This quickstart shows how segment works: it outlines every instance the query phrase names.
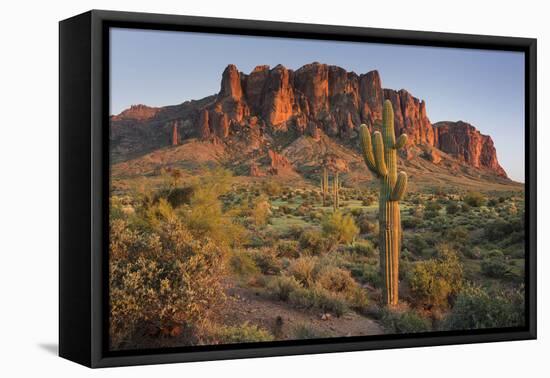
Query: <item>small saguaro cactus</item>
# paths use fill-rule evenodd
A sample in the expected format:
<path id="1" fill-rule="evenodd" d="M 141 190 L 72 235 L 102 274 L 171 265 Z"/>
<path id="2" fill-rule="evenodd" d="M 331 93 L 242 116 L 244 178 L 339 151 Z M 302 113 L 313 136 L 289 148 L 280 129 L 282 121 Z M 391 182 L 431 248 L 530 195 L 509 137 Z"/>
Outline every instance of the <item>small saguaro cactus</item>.
<path id="1" fill-rule="evenodd" d="M 360 128 L 360 139 L 363 157 L 368 168 L 380 181 L 379 210 L 379 236 L 380 266 L 382 277 L 385 283 L 384 298 L 387 305 L 392 306 L 397 305 L 398 300 L 399 261 L 401 238 L 401 224 L 399 202 L 404 196 L 407 185 L 407 176 L 405 172 L 397 172 L 397 150 L 405 146 L 407 139 L 406 134 L 400 135 L 396 142 L 393 110 L 390 100 L 385 100 L 383 108 L 383 116 L 381 131 L 373 131 L 372 138 L 367 126 L 363 124 Z"/>
<path id="2" fill-rule="evenodd" d="M 177 126 L 177 121 L 174 121 L 173 123 L 172 136 L 172 146 L 177 146 L 179 143 L 178 131 Z"/>
<path id="3" fill-rule="evenodd" d="M 335 171 L 334 175 L 333 184 L 333 207 L 335 211 L 339 208 L 339 175 L 338 171 Z"/>
<path id="4" fill-rule="evenodd" d="M 326 201 L 329 190 L 329 186 L 328 179 L 329 181 L 328 171 L 326 166 L 327 165 L 323 166 L 321 181 L 321 187 L 322 195 L 323 207 L 327 206 L 326 205 Z"/>

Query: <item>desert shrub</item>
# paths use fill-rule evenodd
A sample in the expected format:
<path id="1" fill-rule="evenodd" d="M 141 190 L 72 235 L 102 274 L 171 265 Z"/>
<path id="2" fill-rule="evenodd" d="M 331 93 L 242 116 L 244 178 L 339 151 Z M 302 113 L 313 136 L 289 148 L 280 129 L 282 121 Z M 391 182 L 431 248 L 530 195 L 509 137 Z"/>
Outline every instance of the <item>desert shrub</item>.
<path id="1" fill-rule="evenodd" d="M 461 289 L 463 269 L 458 257 L 455 251 L 445 245 L 439 245 L 437 249 L 437 254 L 436 258 L 416 263 L 411 271 L 409 279 L 411 290 L 415 298 L 424 305 L 446 308 L 451 295 L 455 295 Z"/>
<path id="2" fill-rule="evenodd" d="M 482 257 L 482 253 L 480 248 L 476 246 L 475 246 L 471 248 L 464 248 L 462 251 L 464 256 L 471 259 L 479 259 Z"/>
<path id="3" fill-rule="evenodd" d="M 431 326 L 430 321 L 412 310 L 398 311 L 394 311 L 386 309 L 381 309 L 380 317 L 380 321 L 388 333 L 409 333 L 426 332 L 431 330 Z"/>
<path id="4" fill-rule="evenodd" d="M 372 242 L 368 240 L 362 240 L 354 243 L 350 250 L 362 256 L 363 256 L 371 258 L 376 256 L 376 251 L 374 246 Z"/>
<path id="5" fill-rule="evenodd" d="M 339 293 L 344 293 L 344 294 L 349 292 L 357 287 L 357 283 L 355 281 L 352 277 L 349 271 L 340 268 L 334 267 L 327 267 L 319 273 L 317 280 L 321 287 L 332 292 Z"/>
<path id="6" fill-rule="evenodd" d="M 310 287 L 314 285 L 315 279 L 317 259 L 313 257 L 304 256 L 292 261 L 289 267 L 289 274 L 293 277 L 305 287 Z"/>
<path id="7" fill-rule="evenodd" d="M 173 208 L 176 208 L 183 205 L 190 204 L 194 191 L 194 189 L 191 185 L 186 187 L 178 187 L 166 189 L 162 189 L 158 191 L 155 197 L 155 202 L 163 198 L 167 200 Z"/>
<path id="8" fill-rule="evenodd" d="M 377 234 L 378 232 L 378 222 L 370 220 L 367 214 L 363 213 L 355 219 L 357 219 L 357 225 L 359 228 L 361 234 Z"/>
<path id="9" fill-rule="evenodd" d="M 223 170 L 215 170 L 201 178 L 195 189 L 191 198 L 190 206 L 181 208 L 178 213 L 194 237 L 199 239 L 207 237 L 222 245 L 234 247 L 240 246 L 246 239 L 246 229 L 242 226 L 233 222 L 232 215 L 223 212 L 222 204 L 219 198 L 230 190 L 230 173 Z"/>
<path id="10" fill-rule="evenodd" d="M 367 207 L 372 205 L 376 200 L 377 199 L 373 196 L 365 196 L 362 201 L 362 205 Z"/>
<path id="11" fill-rule="evenodd" d="M 494 256 L 483 259 L 481 263 L 481 272 L 485 275 L 489 277 L 496 278 L 504 278 L 508 277 L 512 274 L 510 265 L 503 256 Z"/>
<path id="12" fill-rule="evenodd" d="M 437 201 L 431 201 L 425 204 L 425 211 L 429 211 L 438 212 L 442 209 L 442 204 Z"/>
<path id="13" fill-rule="evenodd" d="M 349 303 L 353 306 L 360 307 L 366 306 L 368 303 L 366 292 L 360 287 L 352 277 L 349 271 L 340 268 L 332 267 L 327 267 L 318 274 L 317 281 L 318 285 L 324 289 L 342 296 Z"/>
<path id="14" fill-rule="evenodd" d="M 269 196 L 280 196 L 283 191 L 283 189 L 281 185 L 277 182 L 272 180 L 268 180 L 263 183 L 262 187 L 262 191 Z M 289 197 L 291 193 L 290 191 L 289 195 Z"/>
<path id="15" fill-rule="evenodd" d="M 339 210 L 326 216 L 322 223 L 322 231 L 327 238 L 332 239 L 340 243 L 348 244 L 354 241 L 359 232 L 358 228 L 355 224 L 353 217 L 349 215 L 343 215 Z"/>
<path id="16" fill-rule="evenodd" d="M 153 231 L 136 233 L 126 224 L 117 223 L 110 231 L 109 285 L 110 299 L 110 336 L 111 345 L 116 348 L 131 340 L 139 324 L 147 324 L 162 329 L 174 324 L 179 324 L 189 329 L 193 329 L 216 313 L 224 299 L 222 281 L 225 271 L 227 251 L 210 239 L 196 240 L 185 226 L 175 217 L 169 216 Z"/>
<path id="17" fill-rule="evenodd" d="M 525 322 L 525 306 L 524 291 L 523 286 L 517 289 L 506 291 L 490 292 L 480 287 L 474 286 L 468 286 L 458 295 L 451 313 L 446 317 L 441 328 L 453 330 L 464 330 L 488 328 L 494 328 L 522 326 Z"/>
<path id="18" fill-rule="evenodd" d="M 487 206 L 490 207 L 494 207 L 499 203 L 497 199 L 493 198 L 492 198 L 487 201 Z"/>
<path id="19" fill-rule="evenodd" d="M 296 258 L 300 256 L 300 249 L 299 242 L 295 240 L 280 240 L 276 245 L 276 250 L 277 256 L 281 257 L 292 258 Z"/>
<path id="20" fill-rule="evenodd" d="M 457 226 L 459 227 L 453 227 L 448 229 L 444 231 L 443 235 L 449 243 L 450 242 L 455 243 L 455 244 L 460 245 L 464 245 L 467 241 L 469 238 L 469 232 L 466 228 L 462 226 Z"/>
<path id="21" fill-rule="evenodd" d="M 402 219 L 402 224 L 403 228 L 408 229 L 413 229 L 418 227 L 422 224 L 422 220 L 420 218 L 416 217 L 409 217 L 411 218 L 406 218 Z"/>
<path id="22" fill-rule="evenodd" d="M 251 207 L 249 211 L 249 216 L 252 223 L 258 226 L 261 226 L 266 224 L 271 214 L 271 206 L 268 200 L 264 197 L 260 196 L 254 202 Z"/>
<path id="23" fill-rule="evenodd" d="M 423 251 L 427 250 L 430 246 L 426 240 L 423 235 L 421 235 L 415 234 L 414 236 L 407 240 L 406 241 L 406 248 L 413 253 L 419 256 L 423 254 Z"/>
<path id="24" fill-rule="evenodd" d="M 451 201 L 447 204 L 446 209 L 446 213 L 450 215 L 452 215 L 458 213 L 461 209 L 461 208 L 458 203 L 454 201 Z"/>
<path id="25" fill-rule="evenodd" d="M 332 313 L 338 317 L 343 315 L 348 309 L 346 302 L 342 297 L 318 286 L 309 289 L 305 288 L 298 288 L 290 293 L 289 297 L 289 301 L 294 307 L 307 309 L 316 308 L 321 310 L 324 312 Z"/>
<path id="26" fill-rule="evenodd" d="M 297 340 L 312 339 L 321 338 L 327 336 L 322 333 L 314 329 L 311 325 L 305 323 L 301 323 L 292 328 L 292 332 L 293 338 Z"/>
<path id="27" fill-rule="evenodd" d="M 301 288 L 302 288 L 300 282 L 291 276 L 277 276 L 272 279 L 268 284 L 268 292 L 275 298 L 282 301 L 288 301 L 291 293 Z"/>
<path id="28" fill-rule="evenodd" d="M 272 275 L 276 275 L 280 273 L 282 269 L 282 263 L 280 259 L 279 259 L 275 250 L 267 247 L 262 249 L 249 252 L 251 257 L 255 262 L 257 266 L 263 274 Z"/>
<path id="29" fill-rule="evenodd" d="M 223 326 L 218 329 L 214 336 L 220 344 L 233 343 L 262 342 L 274 340 L 274 336 L 270 332 L 255 325 L 251 325 L 246 322 L 239 326 Z"/>
<path id="30" fill-rule="evenodd" d="M 499 241 L 504 239 L 515 232 L 519 232 L 522 238 L 524 234 L 523 223 L 519 217 L 510 221 L 499 219 L 489 223 L 485 227 L 485 234 L 487 238 L 491 241 Z"/>
<path id="31" fill-rule="evenodd" d="M 229 264 L 233 272 L 238 275 L 242 277 L 248 277 L 259 273 L 260 271 L 256 264 L 254 259 L 247 253 L 240 251 L 232 254 L 229 260 Z"/>
<path id="32" fill-rule="evenodd" d="M 463 199 L 466 204 L 472 207 L 479 207 L 484 205 L 486 201 L 485 197 L 481 193 L 472 191 L 465 194 Z"/>
<path id="33" fill-rule="evenodd" d="M 301 248 L 308 251 L 314 255 L 319 255 L 325 253 L 331 249 L 334 244 L 332 240 L 324 237 L 322 233 L 316 230 L 312 229 L 307 229 L 302 232 L 299 239 L 299 243 Z"/>
<path id="34" fill-rule="evenodd" d="M 279 206 L 279 211 L 283 214 L 290 214 L 292 212 L 292 208 L 286 205 L 283 205 Z"/>

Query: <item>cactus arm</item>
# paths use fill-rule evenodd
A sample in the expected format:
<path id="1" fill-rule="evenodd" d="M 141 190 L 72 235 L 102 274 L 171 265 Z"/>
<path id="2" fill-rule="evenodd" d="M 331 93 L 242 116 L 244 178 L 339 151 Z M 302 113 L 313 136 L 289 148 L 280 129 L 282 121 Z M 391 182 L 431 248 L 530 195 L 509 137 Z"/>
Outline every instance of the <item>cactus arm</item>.
<path id="1" fill-rule="evenodd" d="M 386 165 L 384 154 L 384 146 L 382 134 L 378 131 L 373 132 L 373 150 L 375 163 L 377 171 L 380 176 L 387 176 L 388 172 Z"/>
<path id="2" fill-rule="evenodd" d="M 361 147 L 363 155 L 364 160 L 367 166 L 371 171 L 377 175 L 379 175 L 379 173 L 374 159 L 372 143 L 370 132 L 366 125 L 362 124 L 360 127 L 360 135 Z"/>
<path id="3" fill-rule="evenodd" d="M 394 146 L 395 149 L 400 149 L 404 147 L 407 142 L 408 137 L 407 136 L 406 134 L 401 134 L 397 140 Z"/>
<path id="4" fill-rule="evenodd" d="M 408 178 L 406 173 L 402 171 L 398 174 L 397 179 L 395 185 L 392 191 L 391 198 L 392 201 L 399 201 L 403 198 L 407 188 Z"/>
<path id="5" fill-rule="evenodd" d="M 387 100 L 384 102 L 383 111 L 382 132 L 385 145 L 388 146 L 395 146 L 394 116 L 394 112 L 390 101 Z"/>

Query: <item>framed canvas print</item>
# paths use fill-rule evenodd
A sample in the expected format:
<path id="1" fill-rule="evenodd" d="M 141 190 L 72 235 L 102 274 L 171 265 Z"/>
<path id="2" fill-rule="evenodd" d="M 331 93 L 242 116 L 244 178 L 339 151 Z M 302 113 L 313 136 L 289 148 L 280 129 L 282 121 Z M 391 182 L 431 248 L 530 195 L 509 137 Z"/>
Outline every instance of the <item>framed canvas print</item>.
<path id="1" fill-rule="evenodd" d="M 530 39 L 102 11 L 92 11 L 60 22 L 60 356 L 91 367 L 144 364 L 529 339 L 536 338 L 536 152 L 536 40 Z"/>

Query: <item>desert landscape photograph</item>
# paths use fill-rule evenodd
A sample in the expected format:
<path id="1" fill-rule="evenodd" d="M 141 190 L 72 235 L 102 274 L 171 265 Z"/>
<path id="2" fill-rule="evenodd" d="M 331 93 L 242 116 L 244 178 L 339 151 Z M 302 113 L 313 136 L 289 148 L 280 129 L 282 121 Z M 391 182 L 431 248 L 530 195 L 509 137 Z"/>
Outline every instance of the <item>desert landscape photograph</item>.
<path id="1" fill-rule="evenodd" d="M 513 328 L 525 325 L 525 142 L 523 53 L 366 43 L 256 37 L 112 28 L 110 32 L 110 107 L 109 130 L 110 172 L 109 215 L 109 349 L 114 351 L 280 341 Z"/>

